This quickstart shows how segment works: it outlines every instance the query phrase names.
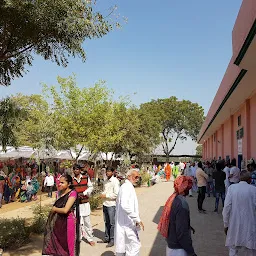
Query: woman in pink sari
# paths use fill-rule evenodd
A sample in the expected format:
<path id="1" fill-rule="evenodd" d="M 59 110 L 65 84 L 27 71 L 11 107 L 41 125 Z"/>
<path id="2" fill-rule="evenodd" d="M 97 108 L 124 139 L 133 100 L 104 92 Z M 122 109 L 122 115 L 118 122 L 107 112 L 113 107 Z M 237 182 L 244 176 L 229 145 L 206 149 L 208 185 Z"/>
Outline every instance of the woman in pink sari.
<path id="1" fill-rule="evenodd" d="M 79 256 L 79 209 L 78 205 L 77 194 L 72 185 L 72 177 L 66 174 L 60 178 L 60 182 L 59 186 L 60 196 L 57 201 L 56 201 L 48 218 L 46 225 L 44 237 L 44 243 L 43 248 L 42 255 L 63 256 Z"/>

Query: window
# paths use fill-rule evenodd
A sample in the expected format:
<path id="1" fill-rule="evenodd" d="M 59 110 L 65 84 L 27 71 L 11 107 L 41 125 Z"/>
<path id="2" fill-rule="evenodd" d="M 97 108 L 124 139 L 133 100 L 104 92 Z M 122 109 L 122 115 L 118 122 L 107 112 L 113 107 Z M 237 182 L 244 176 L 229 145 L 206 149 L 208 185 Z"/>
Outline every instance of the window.
<path id="1" fill-rule="evenodd" d="M 236 133 L 237 141 L 240 137 L 240 134 L 239 129 Z"/>
<path id="2" fill-rule="evenodd" d="M 244 137 L 244 129 L 242 126 L 242 128 L 236 131 L 236 134 L 237 140 L 240 139 Z"/>
<path id="3" fill-rule="evenodd" d="M 244 129 L 242 128 L 239 130 L 240 134 L 240 138 L 243 138 L 244 134 Z"/>
<path id="4" fill-rule="evenodd" d="M 241 126 L 241 115 L 239 115 L 238 118 L 238 126 Z"/>
<path id="5" fill-rule="evenodd" d="M 216 141 L 216 134 L 215 132 L 213 136 L 214 142 Z"/>

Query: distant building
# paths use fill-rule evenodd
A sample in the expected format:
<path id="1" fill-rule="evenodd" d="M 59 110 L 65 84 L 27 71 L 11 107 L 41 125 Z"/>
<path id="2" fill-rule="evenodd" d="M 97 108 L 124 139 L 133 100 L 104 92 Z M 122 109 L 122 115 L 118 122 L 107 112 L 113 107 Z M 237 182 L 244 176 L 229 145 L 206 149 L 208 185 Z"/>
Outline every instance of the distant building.
<path id="1" fill-rule="evenodd" d="M 233 29 L 232 36 L 233 55 L 231 59 L 219 88 L 213 101 L 199 135 L 198 142 L 203 145 L 203 157 L 205 160 L 220 159 L 229 159 L 236 158 L 240 168 L 242 160 L 247 160 L 252 157 L 256 158 L 256 67 L 256 40 L 255 36 L 256 30 L 256 0 L 243 0 L 238 16 Z"/>

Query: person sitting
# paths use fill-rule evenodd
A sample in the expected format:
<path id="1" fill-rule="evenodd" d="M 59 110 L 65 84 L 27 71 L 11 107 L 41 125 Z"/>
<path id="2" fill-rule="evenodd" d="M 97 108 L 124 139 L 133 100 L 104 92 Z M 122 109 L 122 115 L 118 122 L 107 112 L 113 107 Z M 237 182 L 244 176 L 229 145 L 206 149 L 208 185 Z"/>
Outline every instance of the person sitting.
<path id="1" fill-rule="evenodd" d="M 26 190 L 26 198 L 27 202 L 30 202 L 33 194 L 33 187 L 31 183 L 32 182 L 28 182 L 28 184 Z"/>
<path id="2" fill-rule="evenodd" d="M 27 189 L 26 182 L 24 181 L 21 182 L 22 185 L 20 189 L 20 202 L 22 203 L 27 201 L 27 194 L 26 196 Z"/>
<path id="3" fill-rule="evenodd" d="M 37 193 L 40 187 L 39 183 L 36 178 L 37 177 L 33 177 L 31 181 L 31 185 L 33 186 L 32 194 L 32 198 L 33 200 L 37 200 Z"/>

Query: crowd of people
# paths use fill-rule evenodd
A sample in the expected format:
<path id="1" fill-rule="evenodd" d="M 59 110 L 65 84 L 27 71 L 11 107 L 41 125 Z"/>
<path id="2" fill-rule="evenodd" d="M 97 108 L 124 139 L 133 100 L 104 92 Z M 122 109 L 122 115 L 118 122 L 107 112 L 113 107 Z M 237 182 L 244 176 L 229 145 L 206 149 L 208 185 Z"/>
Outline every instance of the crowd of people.
<path id="1" fill-rule="evenodd" d="M 0 171 L 0 208 L 2 208 L 3 201 L 7 204 L 11 202 L 17 201 L 24 202 L 28 202 L 32 200 L 37 200 L 37 194 L 39 190 L 39 185 L 37 172 L 35 168 L 28 167 L 26 168 L 17 167 L 13 167 L 11 171 L 7 168 L 1 168 Z"/>
<path id="2" fill-rule="evenodd" d="M 206 192 L 210 198 L 211 194 L 215 197 L 215 207 L 214 212 L 218 212 L 220 197 L 223 205 L 223 213 L 224 231 L 226 235 L 226 245 L 229 250 L 229 256 L 256 256 L 256 203 L 256 165 L 253 159 L 248 160 L 247 170 L 240 170 L 236 165 L 236 158 L 231 161 L 215 161 L 211 162 L 187 163 L 185 165 L 184 172 L 180 171 L 179 176 L 174 181 L 174 186 L 175 192 L 170 196 L 165 205 L 158 227 L 160 232 L 167 241 L 167 247 L 166 256 L 181 256 L 196 255 L 192 244 L 191 233 L 194 229 L 190 225 L 189 207 L 185 199 L 186 194 L 192 196 L 191 189 L 196 186 L 198 194 L 197 202 L 199 213 L 207 213 L 203 208 Z"/>
<path id="3" fill-rule="evenodd" d="M 128 255 L 135 256 L 139 255 L 141 245 L 139 237 L 139 230 L 144 230 L 144 225 L 140 217 L 138 200 L 135 192 L 134 185 L 139 182 L 143 171 L 150 175 L 152 184 L 162 181 L 174 181 L 174 192 L 166 202 L 158 227 L 159 231 L 167 241 L 166 256 L 181 256 L 196 255 L 193 247 L 190 233 L 195 231 L 190 224 L 189 206 L 184 197 L 188 196 L 192 197 L 197 191 L 197 206 L 200 214 L 206 214 L 203 204 L 206 195 L 215 197 L 214 211 L 219 213 L 219 201 L 222 200 L 224 227 L 227 235 L 226 244 L 229 248 L 229 256 L 235 256 L 242 255 L 255 256 L 256 250 L 256 232 L 255 228 L 256 218 L 255 214 L 256 204 L 256 165 L 253 159 L 248 162 L 247 169 L 241 171 L 236 165 L 235 158 L 230 162 L 219 161 L 207 162 L 175 162 L 144 167 L 140 169 L 133 165 L 126 174 L 125 181 L 121 179 L 114 168 L 103 168 L 104 175 L 103 190 L 99 196 L 103 201 L 103 213 L 105 225 L 104 242 L 107 248 L 115 246 L 116 256 Z M 79 255 L 81 241 L 87 241 L 91 246 L 95 246 L 93 231 L 90 219 L 91 210 L 89 200 L 96 184 L 92 181 L 94 173 L 83 165 L 75 164 L 71 170 L 53 175 L 50 171 L 42 173 L 43 181 L 43 188 L 48 192 L 48 196 L 52 197 L 53 186 L 57 186 L 56 200 L 48 219 L 46 226 L 43 249 L 43 255 L 53 255 L 74 256 Z M 0 194 L 2 185 L 4 198 L 7 202 L 15 200 L 28 201 L 35 199 L 39 188 L 36 172 L 32 170 L 25 171 L 17 168 L 7 175 L 2 169 L 0 173 Z M 8 187 L 12 192 L 6 193 Z"/>

